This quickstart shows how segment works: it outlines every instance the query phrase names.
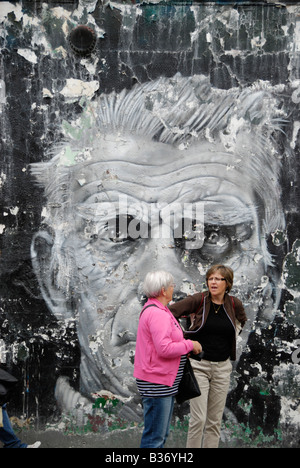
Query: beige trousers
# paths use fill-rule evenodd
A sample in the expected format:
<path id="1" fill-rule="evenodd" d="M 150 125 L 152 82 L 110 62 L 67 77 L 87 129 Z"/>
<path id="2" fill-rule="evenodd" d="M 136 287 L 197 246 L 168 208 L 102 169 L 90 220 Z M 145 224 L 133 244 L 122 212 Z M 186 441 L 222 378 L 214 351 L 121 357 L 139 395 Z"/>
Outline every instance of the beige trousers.
<path id="1" fill-rule="evenodd" d="M 199 362 L 191 359 L 191 363 L 201 391 L 201 396 L 190 400 L 190 419 L 187 443 L 187 448 L 218 448 L 219 444 L 221 424 L 226 402 L 227 395 L 229 390 L 231 371 L 232 373 L 232 365 L 229 359 L 223 362 L 214 362 L 203 360 Z"/>

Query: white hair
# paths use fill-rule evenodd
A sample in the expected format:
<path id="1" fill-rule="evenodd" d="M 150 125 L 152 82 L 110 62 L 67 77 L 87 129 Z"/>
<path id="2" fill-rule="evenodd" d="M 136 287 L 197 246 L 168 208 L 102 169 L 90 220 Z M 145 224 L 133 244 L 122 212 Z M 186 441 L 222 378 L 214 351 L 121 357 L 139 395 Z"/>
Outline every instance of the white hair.
<path id="1" fill-rule="evenodd" d="M 103 156 L 101 152 L 108 158 L 113 156 L 100 149 L 108 133 L 143 136 L 158 142 L 173 145 L 196 146 L 203 141 L 222 142 L 226 151 L 237 156 L 239 169 L 250 177 L 254 191 L 258 199 L 257 204 L 262 212 L 260 218 L 263 232 L 271 233 L 286 226 L 280 200 L 281 190 L 279 179 L 281 167 L 281 155 L 273 134 L 281 132 L 286 120 L 278 99 L 270 90 L 268 83 L 260 82 L 244 89 L 234 88 L 227 90 L 212 88 L 208 78 L 201 75 L 183 77 L 178 73 L 172 78 L 161 78 L 145 83 L 136 85 L 130 90 L 125 89 L 119 93 L 102 94 L 96 103 L 95 110 L 95 120 L 89 131 L 82 132 L 80 138 L 68 137 L 58 145 L 51 148 L 50 155 L 52 159 L 48 162 L 31 164 L 31 173 L 36 177 L 38 184 L 44 187 L 49 206 L 63 208 L 73 201 L 72 172 L 73 168 L 87 166 L 92 162 L 86 154 L 87 147 L 92 157 L 101 160 Z M 66 147 L 73 159 L 71 163 L 65 155 Z M 198 151 L 201 162 L 201 146 Z"/>
<path id="2" fill-rule="evenodd" d="M 73 221 L 74 185 L 78 184 L 77 177 L 78 172 L 87 168 L 95 161 L 106 161 L 114 158 L 115 147 L 110 145 L 109 134 L 117 134 L 117 138 L 121 141 L 123 135 L 138 136 L 181 149 L 183 158 L 185 157 L 184 148 L 194 147 L 201 164 L 203 140 L 212 144 L 222 144 L 225 153 L 235 156 L 235 163 L 242 177 L 246 176 L 253 190 L 253 202 L 257 211 L 264 259 L 266 265 L 273 265 L 273 261 L 268 249 L 266 238 L 270 234 L 285 228 L 285 221 L 281 198 L 280 178 L 282 151 L 278 145 L 277 138 L 282 132 L 286 117 L 280 103 L 280 99 L 268 83 L 258 82 L 244 89 L 234 88 L 227 90 L 212 88 L 208 78 L 201 75 L 186 77 L 177 74 L 171 78 L 162 78 L 135 86 L 130 90 L 125 89 L 119 93 L 102 94 L 95 103 L 90 103 L 79 121 L 68 124 L 72 131 L 66 133 L 65 140 L 51 148 L 48 162 L 31 164 L 31 172 L 38 184 L 44 188 L 47 206 L 44 210 L 43 223 L 55 231 L 55 241 L 52 251 L 56 280 L 61 288 L 65 289 L 65 271 L 72 271 L 72 279 L 75 273 L 72 269 L 76 264 L 74 251 L 72 260 L 70 247 L 62 249 L 62 243 L 74 229 Z"/>
<path id="3" fill-rule="evenodd" d="M 166 290 L 174 283 L 174 277 L 169 273 L 165 271 L 152 271 L 147 274 L 144 281 L 143 288 L 145 295 L 149 298 L 154 298 L 160 295 L 163 288 Z"/>

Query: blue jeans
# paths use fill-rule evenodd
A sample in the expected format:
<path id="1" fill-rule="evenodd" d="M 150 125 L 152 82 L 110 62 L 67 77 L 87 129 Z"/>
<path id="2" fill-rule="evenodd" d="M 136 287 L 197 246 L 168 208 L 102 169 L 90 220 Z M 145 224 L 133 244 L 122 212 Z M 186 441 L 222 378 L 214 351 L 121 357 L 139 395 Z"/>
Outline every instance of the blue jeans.
<path id="1" fill-rule="evenodd" d="M 4 444 L 3 448 L 27 448 L 27 444 L 22 443 L 17 437 L 14 432 L 9 419 L 6 409 L 6 405 L 3 405 L 2 409 L 3 419 L 3 427 L 0 428 L 0 441 Z"/>
<path id="2" fill-rule="evenodd" d="M 174 396 L 168 397 L 150 398 L 152 397 L 142 398 L 144 414 L 144 428 L 140 448 L 163 448 L 169 433 L 169 431 L 174 405 Z"/>

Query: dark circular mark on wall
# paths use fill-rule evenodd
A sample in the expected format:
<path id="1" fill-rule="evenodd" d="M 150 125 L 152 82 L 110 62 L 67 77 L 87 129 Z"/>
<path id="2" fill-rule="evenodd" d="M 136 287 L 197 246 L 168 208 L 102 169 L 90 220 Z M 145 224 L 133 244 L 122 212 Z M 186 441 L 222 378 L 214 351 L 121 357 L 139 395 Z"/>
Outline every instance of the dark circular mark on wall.
<path id="1" fill-rule="evenodd" d="M 72 30 L 69 36 L 69 42 L 72 49 L 75 53 L 81 56 L 87 56 L 91 54 L 95 47 L 96 43 L 96 35 L 93 29 L 89 27 L 84 25 L 80 25 Z"/>

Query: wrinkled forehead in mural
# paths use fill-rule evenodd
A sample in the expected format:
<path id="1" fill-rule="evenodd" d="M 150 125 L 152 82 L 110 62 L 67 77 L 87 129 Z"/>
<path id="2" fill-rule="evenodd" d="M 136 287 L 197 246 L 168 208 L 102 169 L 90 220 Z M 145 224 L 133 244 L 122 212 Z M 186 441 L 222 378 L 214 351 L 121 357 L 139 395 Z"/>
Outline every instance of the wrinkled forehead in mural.
<path id="1" fill-rule="evenodd" d="M 281 157 L 276 148 L 276 134 L 284 118 L 267 84 L 254 85 L 246 90 L 233 89 L 226 91 L 212 88 L 204 76 L 185 77 L 177 75 L 171 79 L 162 78 L 116 94 L 102 95 L 97 102 L 89 103 L 80 119 L 65 125 L 66 140 L 60 146 L 52 149 L 51 159 L 46 163 L 33 165 L 32 171 L 38 182 L 44 187 L 47 203 L 43 211 L 43 229 L 33 238 L 32 253 L 34 267 L 49 308 L 61 321 L 76 317 L 81 351 L 81 389 L 85 395 L 104 389 L 130 399 L 136 391 L 132 375 L 138 317 L 144 300 L 141 285 L 145 274 L 150 270 L 163 268 L 172 272 L 176 279 L 175 299 L 202 289 L 207 268 L 215 262 L 229 264 L 235 272 L 235 293 L 245 302 L 249 321 L 240 346 L 242 351 L 254 320 L 271 321 L 279 296 L 276 286 L 280 272 L 273 267 L 273 260 L 267 246 L 267 239 L 284 229 L 284 219 L 280 199 L 281 193 L 278 181 Z"/>

